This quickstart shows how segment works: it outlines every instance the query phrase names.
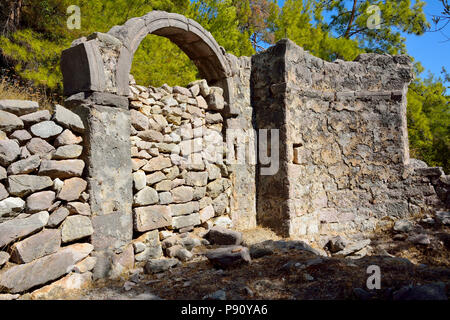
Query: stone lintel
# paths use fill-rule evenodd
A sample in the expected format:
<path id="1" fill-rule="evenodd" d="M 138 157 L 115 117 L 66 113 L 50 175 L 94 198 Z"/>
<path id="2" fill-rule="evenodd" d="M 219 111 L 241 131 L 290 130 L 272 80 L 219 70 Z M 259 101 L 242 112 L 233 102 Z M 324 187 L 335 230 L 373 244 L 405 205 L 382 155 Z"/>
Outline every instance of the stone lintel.
<path id="1" fill-rule="evenodd" d="M 80 92 L 72 95 L 65 100 L 66 105 L 72 107 L 79 105 L 99 105 L 115 107 L 122 109 L 128 109 L 129 105 L 129 102 L 127 97 L 122 96 L 111 93 L 103 92 L 89 91 L 91 92 Z"/>

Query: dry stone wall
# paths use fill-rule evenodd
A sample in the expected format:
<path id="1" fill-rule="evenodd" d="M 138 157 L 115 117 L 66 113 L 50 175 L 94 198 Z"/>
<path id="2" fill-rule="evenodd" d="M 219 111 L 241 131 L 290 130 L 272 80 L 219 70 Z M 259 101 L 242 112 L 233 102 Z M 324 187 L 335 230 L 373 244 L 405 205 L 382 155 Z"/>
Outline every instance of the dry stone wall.
<path id="1" fill-rule="evenodd" d="M 226 146 L 223 133 L 224 129 L 222 113 L 225 106 L 222 89 L 217 87 L 209 87 L 205 79 L 189 84 L 187 88 L 163 86 L 159 88 L 138 86 L 132 81 L 130 87 L 131 150 L 133 173 L 133 211 L 135 236 L 133 242 L 135 260 L 138 265 L 152 259 L 157 259 L 165 256 L 186 261 L 193 257 L 190 251 L 201 243 L 201 238 L 197 237 L 198 231 L 208 229 L 214 225 L 231 226 L 229 199 L 232 192 L 232 187 L 225 159 Z"/>
<path id="2" fill-rule="evenodd" d="M 37 288 L 57 280 L 70 282 L 76 278 L 80 287 L 92 278 L 91 270 L 95 264 L 95 258 L 89 256 L 94 247 L 90 244 L 90 237 L 93 232 L 87 185 L 84 173 L 85 163 L 82 159 L 84 124 L 77 115 L 60 105 L 56 105 L 54 111 L 40 110 L 38 103 L 30 101 L 0 100 L 0 293 L 7 292 L 14 294 L 29 292 Z M 40 295 L 39 289 L 34 295 Z"/>

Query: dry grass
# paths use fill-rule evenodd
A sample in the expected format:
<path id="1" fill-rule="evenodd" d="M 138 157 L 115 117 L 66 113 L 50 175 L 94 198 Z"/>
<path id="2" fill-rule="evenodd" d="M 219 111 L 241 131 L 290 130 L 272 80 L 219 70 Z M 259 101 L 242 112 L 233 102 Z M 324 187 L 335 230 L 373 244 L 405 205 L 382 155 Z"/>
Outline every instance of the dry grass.
<path id="1" fill-rule="evenodd" d="M 0 100 L 6 99 L 21 100 L 30 100 L 38 102 L 41 110 L 45 109 L 51 111 L 53 110 L 53 106 L 58 100 L 57 96 L 52 97 L 52 96 L 47 95 L 45 91 L 40 89 L 37 89 L 31 86 L 26 87 L 20 84 L 18 80 L 2 77 L 0 80 Z"/>

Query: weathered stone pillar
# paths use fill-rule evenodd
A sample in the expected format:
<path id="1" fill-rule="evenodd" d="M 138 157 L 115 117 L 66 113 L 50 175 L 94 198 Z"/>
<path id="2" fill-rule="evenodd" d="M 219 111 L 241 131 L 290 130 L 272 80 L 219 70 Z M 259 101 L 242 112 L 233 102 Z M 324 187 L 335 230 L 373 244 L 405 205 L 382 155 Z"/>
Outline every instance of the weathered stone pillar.
<path id="1" fill-rule="evenodd" d="M 226 119 L 226 138 L 236 139 L 227 146 L 233 145 L 237 152 L 238 148 L 244 148 L 245 159 L 236 159 L 238 163 L 229 165 L 233 187 L 230 204 L 231 215 L 234 227 L 241 230 L 256 228 L 256 183 L 255 179 L 256 169 L 256 159 L 252 159 L 251 153 L 255 154 L 255 139 L 253 123 L 253 111 L 250 99 L 250 85 L 251 59 L 248 57 L 242 57 L 238 58 L 230 54 L 226 55 L 233 75 L 230 80 L 232 89 L 232 94 L 229 100 L 230 104 L 227 111 L 224 115 Z"/>
<path id="2" fill-rule="evenodd" d="M 86 128 L 84 158 L 86 163 L 88 186 L 94 232 L 91 238 L 91 242 L 94 246 L 94 254 L 97 258 L 97 264 L 94 273 L 95 278 L 110 277 L 114 255 L 121 253 L 123 249 L 132 239 L 132 175 L 130 145 L 130 114 L 128 108 L 128 98 L 106 93 L 80 93 L 69 97 L 66 101 L 83 120 Z"/>
<path id="3" fill-rule="evenodd" d="M 280 235 L 289 236 L 289 228 L 290 222 L 289 213 L 287 207 L 287 202 L 289 198 L 289 188 L 287 176 L 286 160 L 287 156 L 286 143 L 286 115 L 285 100 L 286 90 L 285 67 L 285 58 L 286 48 L 278 43 L 277 45 L 269 49 L 263 53 L 252 57 L 251 82 L 251 99 L 253 110 L 253 116 L 256 130 L 263 129 L 271 129 L 280 130 L 279 135 L 280 142 L 279 144 L 280 166 L 275 175 L 261 175 L 261 169 L 260 164 L 257 164 L 256 171 L 256 197 L 257 219 L 258 225 L 270 228 Z"/>

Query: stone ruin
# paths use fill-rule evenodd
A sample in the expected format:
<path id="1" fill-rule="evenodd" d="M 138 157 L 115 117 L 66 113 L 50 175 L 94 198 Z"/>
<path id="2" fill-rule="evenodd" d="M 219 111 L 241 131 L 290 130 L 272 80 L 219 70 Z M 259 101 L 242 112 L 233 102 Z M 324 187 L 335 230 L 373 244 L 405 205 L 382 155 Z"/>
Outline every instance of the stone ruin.
<path id="1" fill-rule="evenodd" d="M 407 87 L 413 77 L 411 60 L 405 56 L 362 54 L 354 61 L 327 62 L 313 56 L 287 39 L 252 57 L 234 57 L 218 45 L 211 34 L 194 21 L 178 14 L 154 11 L 142 17 L 132 19 L 106 33 L 97 33 L 74 41 L 60 58 L 64 79 L 65 107 L 57 105 L 54 111 L 40 110 L 35 102 L 0 100 L 0 293 L 20 294 L 30 292 L 33 298 L 45 298 L 51 287 L 81 288 L 93 278 L 116 277 L 137 266 L 159 259 L 170 264 L 191 259 L 191 248 L 201 245 L 205 230 L 218 226 L 243 230 L 264 226 L 285 237 L 315 241 L 331 235 L 369 233 L 392 220 L 450 208 L 449 177 L 439 168 L 430 168 L 423 162 L 409 158 L 406 112 Z M 157 88 L 137 85 L 130 74 L 133 56 L 143 38 L 149 34 L 164 36 L 179 46 L 195 64 L 204 80 L 195 81 L 185 88 L 164 86 Z"/>

